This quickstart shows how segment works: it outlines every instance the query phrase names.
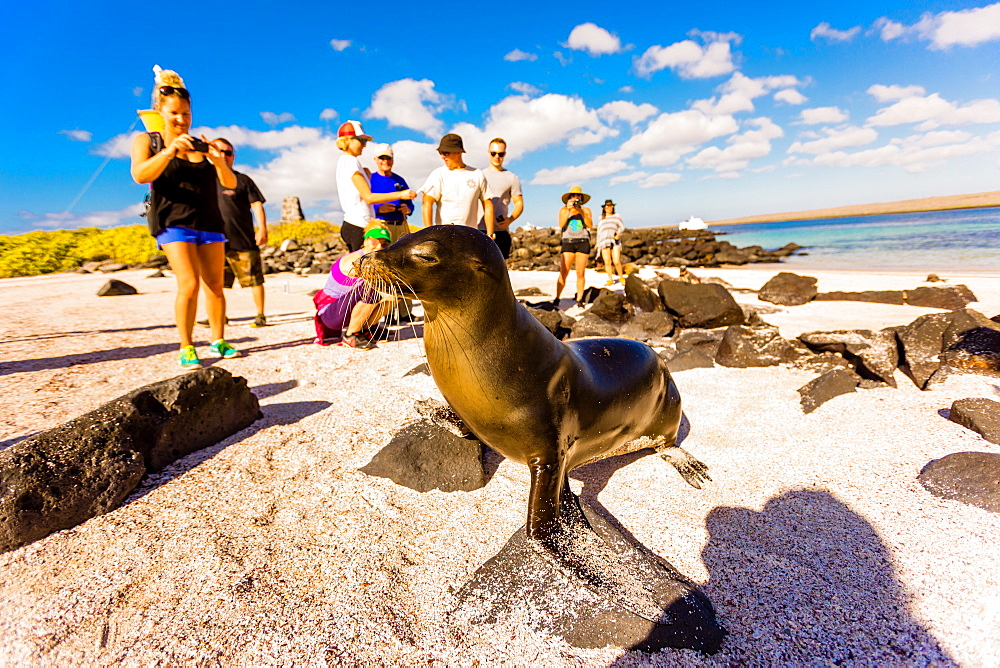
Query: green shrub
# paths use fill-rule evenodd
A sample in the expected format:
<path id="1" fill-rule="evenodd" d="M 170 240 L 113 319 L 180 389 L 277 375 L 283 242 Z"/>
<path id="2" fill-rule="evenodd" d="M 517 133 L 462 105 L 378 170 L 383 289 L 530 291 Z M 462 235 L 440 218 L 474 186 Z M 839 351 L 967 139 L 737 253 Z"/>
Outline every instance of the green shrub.
<path id="1" fill-rule="evenodd" d="M 0 278 L 35 275 L 68 270 L 87 261 L 105 260 L 114 262 L 135 263 L 146 261 L 158 253 L 154 239 L 150 236 L 146 227 L 141 225 L 132 225 L 107 229 L 85 228 L 75 230 L 37 231 L 19 235 L 0 235 Z"/>
<path id="2" fill-rule="evenodd" d="M 339 232 L 341 227 L 325 221 L 300 221 L 281 223 L 268 227 L 268 245 L 278 246 L 286 239 L 292 239 L 300 243 L 309 244 L 322 241 Z"/>

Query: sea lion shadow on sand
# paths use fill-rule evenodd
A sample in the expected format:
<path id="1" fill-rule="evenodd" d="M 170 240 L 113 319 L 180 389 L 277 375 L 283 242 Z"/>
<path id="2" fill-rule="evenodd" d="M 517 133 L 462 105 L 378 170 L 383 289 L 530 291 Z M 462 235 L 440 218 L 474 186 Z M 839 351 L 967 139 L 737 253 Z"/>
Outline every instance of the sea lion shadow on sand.
<path id="1" fill-rule="evenodd" d="M 424 338 L 429 370 L 447 404 L 432 410 L 453 412 L 455 420 L 443 415 L 442 425 L 461 426 L 505 457 L 528 466 L 531 476 L 527 523 L 458 595 L 463 602 L 478 601 L 481 619 L 510 614 L 521 602 L 548 611 L 536 618 L 537 626 L 559 634 L 577 646 L 632 645 L 646 638 L 643 648 L 682 647 L 716 652 L 724 635 L 708 599 L 670 564 L 629 539 L 576 497 L 569 488 L 568 473 L 579 466 L 652 446 L 693 488 L 708 480 L 707 467 L 678 446 L 677 437 L 682 415 L 678 390 L 661 358 L 645 343 L 617 338 L 559 341 L 515 299 L 503 257 L 492 239 L 475 229 L 448 225 L 432 226 L 408 235 L 387 249 L 364 256 L 357 264 L 360 275 L 379 292 L 407 291 L 424 306 Z"/>

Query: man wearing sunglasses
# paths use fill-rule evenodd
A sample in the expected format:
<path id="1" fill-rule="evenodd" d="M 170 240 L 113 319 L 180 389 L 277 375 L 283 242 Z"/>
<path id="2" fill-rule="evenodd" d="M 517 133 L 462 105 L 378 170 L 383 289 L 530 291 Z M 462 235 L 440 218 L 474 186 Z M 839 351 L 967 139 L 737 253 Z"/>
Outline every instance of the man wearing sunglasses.
<path id="1" fill-rule="evenodd" d="M 494 238 L 505 259 L 509 257 L 512 243 L 509 227 L 523 212 L 523 200 L 520 182 L 516 174 L 504 168 L 503 164 L 506 154 L 506 141 L 498 136 L 489 143 L 490 166 L 483 171 L 487 184 L 488 196 L 492 202 L 495 219 Z M 479 230 L 486 231 L 485 220 L 480 220 Z M 509 208 L 513 201 L 513 210 Z"/>
<path id="2" fill-rule="evenodd" d="M 264 276 L 259 246 L 266 244 L 268 237 L 266 217 L 263 205 L 265 199 L 254 182 L 249 176 L 233 170 L 237 180 L 236 188 L 219 188 L 219 206 L 224 222 L 225 235 L 228 240 L 226 246 L 226 269 L 224 281 L 225 288 L 231 287 L 237 279 L 242 288 L 251 287 L 257 313 L 251 327 L 257 328 L 267 326 L 264 311 Z M 223 155 L 228 166 L 232 170 L 235 160 L 234 146 L 225 138 L 217 138 L 211 142 Z M 255 232 L 254 216 L 259 224 Z"/>

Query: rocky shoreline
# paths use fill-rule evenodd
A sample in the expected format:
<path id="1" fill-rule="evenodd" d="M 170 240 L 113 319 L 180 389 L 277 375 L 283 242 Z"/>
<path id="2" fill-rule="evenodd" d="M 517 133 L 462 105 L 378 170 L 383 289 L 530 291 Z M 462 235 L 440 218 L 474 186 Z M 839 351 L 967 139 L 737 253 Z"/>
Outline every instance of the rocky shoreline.
<path id="1" fill-rule="evenodd" d="M 707 231 L 682 231 L 672 228 L 640 228 L 626 230 L 622 239 L 622 264 L 659 267 L 714 267 L 724 265 L 744 265 L 752 263 L 774 263 L 799 252 L 802 247 L 792 242 L 776 250 L 767 250 L 760 246 L 739 248 Z M 288 272 L 303 274 L 326 274 L 335 260 L 348 250 L 338 235 L 332 236 L 314 243 L 302 243 L 289 239 L 276 246 L 265 246 L 261 251 L 265 274 Z M 556 228 L 519 228 L 512 233 L 512 251 L 507 263 L 510 270 L 558 270 L 561 238 Z M 143 263 L 131 264 L 93 261 L 84 263 L 77 269 L 78 273 L 111 273 L 128 269 L 164 269 L 168 264 L 165 256 L 158 255 Z M 592 232 L 590 259 L 599 260 L 596 248 L 596 232 Z"/>

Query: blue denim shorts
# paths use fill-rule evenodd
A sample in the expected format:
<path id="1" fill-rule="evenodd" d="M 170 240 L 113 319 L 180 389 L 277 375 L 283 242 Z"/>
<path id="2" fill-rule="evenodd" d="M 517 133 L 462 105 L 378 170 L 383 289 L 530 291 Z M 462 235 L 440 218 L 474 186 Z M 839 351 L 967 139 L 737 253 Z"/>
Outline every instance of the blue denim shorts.
<path id="1" fill-rule="evenodd" d="M 180 226 L 173 226 L 167 228 L 155 237 L 159 248 L 162 249 L 163 245 L 170 243 L 179 242 L 192 243 L 198 245 L 202 245 L 212 243 L 222 243 L 227 241 L 226 237 L 223 233 L 213 232 L 203 232 Z"/>

